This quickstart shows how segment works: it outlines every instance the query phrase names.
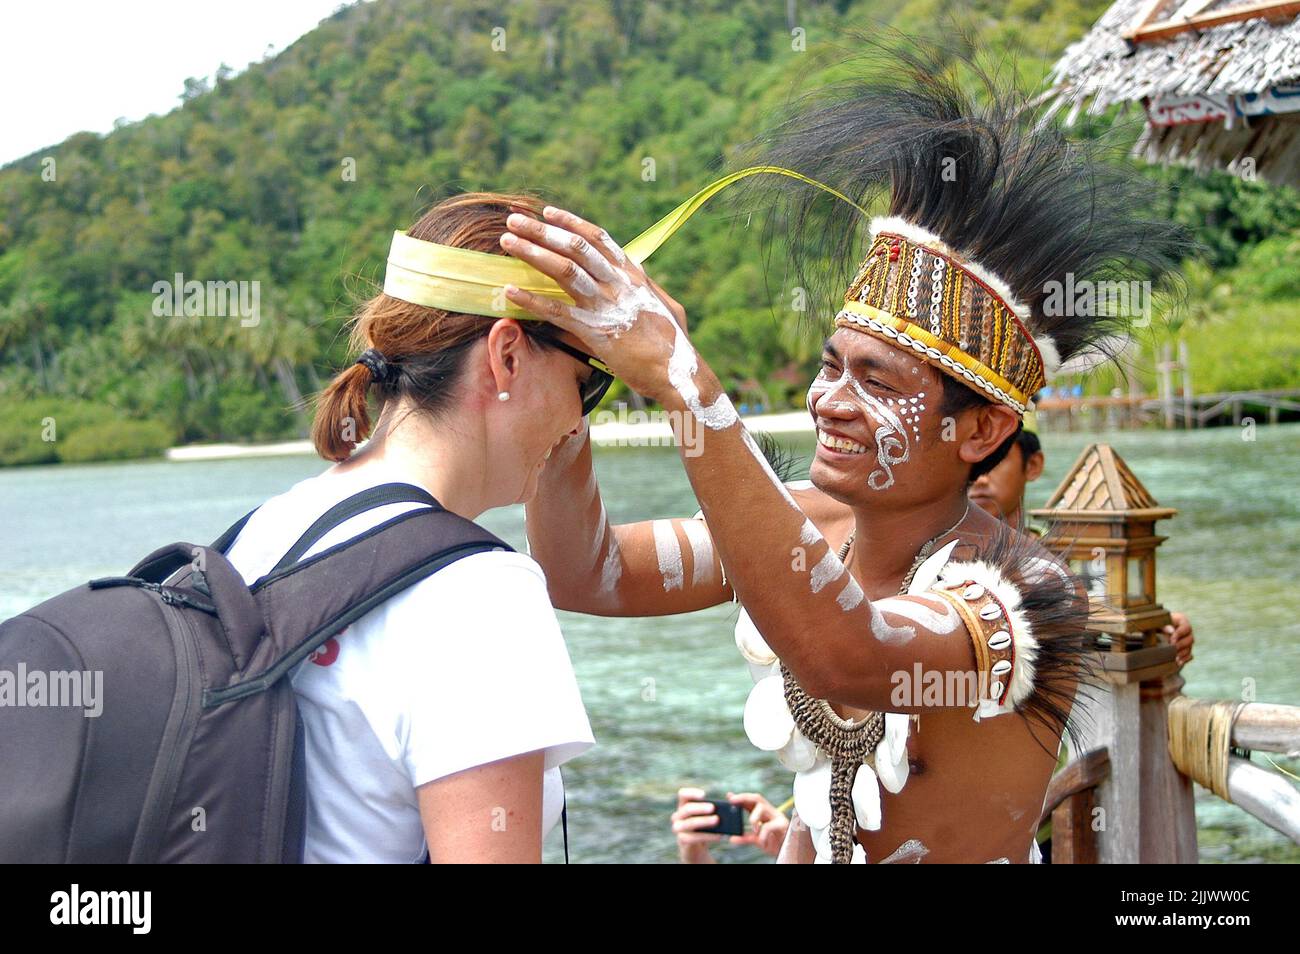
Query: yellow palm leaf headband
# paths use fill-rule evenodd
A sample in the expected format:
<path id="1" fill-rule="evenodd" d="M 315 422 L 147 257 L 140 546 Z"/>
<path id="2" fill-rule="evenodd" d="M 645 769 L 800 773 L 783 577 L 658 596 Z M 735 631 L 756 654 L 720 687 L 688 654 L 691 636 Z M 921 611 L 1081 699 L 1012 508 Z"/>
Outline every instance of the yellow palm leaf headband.
<path id="1" fill-rule="evenodd" d="M 534 293 L 572 303 L 572 299 L 553 280 L 521 260 L 508 256 L 426 242 L 396 231 L 389 250 L 383 293 L 406 302 L 448 311 L 490 317 L 506 317 L 537 320 L 534 316 L 505 299 L 503 286 L 511 284 Z M 739 180 L 761 172 L 789 176 L 826 191 L 868 215 L 867 211 L 837 190 L 797 172 L 777 166 L 755 166 L 726 176 L 703 188 L 627 244 L 623 250 L 632 261 L 641 264 L 685 223 L 708 199 Z"/>

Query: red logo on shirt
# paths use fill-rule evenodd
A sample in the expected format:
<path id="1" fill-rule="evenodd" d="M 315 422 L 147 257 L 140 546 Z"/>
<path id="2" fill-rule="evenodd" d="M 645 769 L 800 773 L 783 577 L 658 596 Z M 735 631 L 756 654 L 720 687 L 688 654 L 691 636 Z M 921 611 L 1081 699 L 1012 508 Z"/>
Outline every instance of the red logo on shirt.
<path id="1" fill-rule="evenodd" d="M 309 658 L 311 662 L 321 666 L 328 666 L 333 664 L 339 656 L 339 645 L 335 637 L 331 637 L 323 644 L 314 651 Z"/>

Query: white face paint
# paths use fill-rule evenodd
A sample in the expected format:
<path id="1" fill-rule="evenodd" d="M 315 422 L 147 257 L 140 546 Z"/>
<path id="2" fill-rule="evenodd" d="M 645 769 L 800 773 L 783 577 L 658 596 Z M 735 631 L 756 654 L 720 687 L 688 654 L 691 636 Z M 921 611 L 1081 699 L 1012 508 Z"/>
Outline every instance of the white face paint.
<path id="1" fill-rule="evenodd" d="M 659 568 L 663 578 L 664 590 L 682 589 L 684 585 L 684 570 L 682 552 L 672 522 L 668 520 L 654 520 L 652 527 Z"/>
<path id="2" fill-rule="evenodd" d="M 937 634 L 947 635 L 964 626 L 962 619 L 953 606 L 945 601 L 942 605 L 942 610 L 937 611 L 925 604 L 915 600 L 899 597 L 893 597 L 877 601 L 876 605 L 881 611 L 904 617 Z"/>
<path id="3" fill-rule="evenodd" d="M 714 579 L 712 542 L 705 524 L 698 520 L 687 520 L 681 524 L 692 550 L 693 561 L 692 576 L 692 586 L 700 586 L 710 582 Z"/>
<path id="4" fill-rule="evenodd" d="M 924 856 L 929 854 L 929 849 L 918 839 L 908 839 L 892 853 L 881 861 L 880 864 L 919 864 Z"/>
<path id="5" fill-rule="evenodd" d="M 868 486 L 875 490 L 886 490 L 894 484 L 893 467 L 906 462 L 910 456 L 910 441 L 901 419 L 880 400 L 866 391 L 856 379 L 850 378 L 850 385 L 878 424 L 874 435 L 877 448 L 877 468 L 868 476 Z"/>
<path id="6" fill-rule="evenodd" d="M 823 368 L 808 389 L 807 403 L 810 414 L 816 419 L 819 409 L 829 412 L 856 412 L 860 409 L 875 422 L 874 439 L 876 447 L 877 468 L 868 476 L 868 486 L 876 491 L 886 490 L 895 483 L 893 468 L 910 460 L 911 440 L 920 438 L 920 414 L 926 407 L 922 403 L 924 392 L 900 398 L 888 398 L 883 401 L 867 391 L 846 367 L 838 379 L 831 381 Z M 857 402 L 841 397 L 846 388 L 857 398 Z M 910 424 L 912 436 L 907 435 Z"/>

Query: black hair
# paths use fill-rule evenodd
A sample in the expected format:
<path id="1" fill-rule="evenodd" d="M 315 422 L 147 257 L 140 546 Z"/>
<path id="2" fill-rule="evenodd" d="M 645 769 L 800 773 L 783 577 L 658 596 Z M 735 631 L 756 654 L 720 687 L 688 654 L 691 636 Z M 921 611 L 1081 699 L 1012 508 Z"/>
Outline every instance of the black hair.
<path id="1" fill-rule="evenodd" d="M 989 399 L 944 373 L 940 373 L 942 395 L 940 405 L 940 415 L 947 417 L 953 417 L 966 410 L 993 403 Z M 1009 452 L 1023 430 L 1022 423 L 1014 433 L 1007 438 L 987 456 L 971 465 L 967 480 L 969 484 L 998 466 Z"/>
<path id="2" fill-rule="evenodd" d="M 1041 442 L 1037 434 L 1022 427 L 1016 436 L 1016 442 L 1020 447 L 1023 465 L 1027 468 L 1029 460 L 1035 453 L 1041 452 Z"/>

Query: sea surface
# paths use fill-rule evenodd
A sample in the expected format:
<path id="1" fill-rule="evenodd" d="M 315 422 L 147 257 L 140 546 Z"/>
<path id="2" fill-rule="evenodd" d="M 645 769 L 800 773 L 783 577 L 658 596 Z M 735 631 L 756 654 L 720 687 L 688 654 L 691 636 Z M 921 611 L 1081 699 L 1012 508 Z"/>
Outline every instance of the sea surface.
<path id="1" fill-rule="evenodd" d="M 1279 425 L 1248 431 L 1229 427 L 1193 432 L 1046 433 L 1047 472 L 1027 492 L 1030 507 L 1043 503 L 1087 443 L 1102 439 L 1114 446 L 1160 503 L 1180 512 L 1158 528 L 1169 537 L 1158 552 L 1158 598 L 1166 607 L 1188 613 L 1196 629 L 1195 659 L 1184 671 L 1188 696 L 1236 700 L 1251 691 L 1260 702 L 1300 703 L 1300 425 Z M 599 745 L 565 767 L 573 861 L 671 862 L 677 859 L 669 822 L 677 786 L 694 783 L 712 792 L 761 791 L 777 804 L 790 796 L 790 776 L 771 755 L 754 750 L 742 734 L 741 715 L 751 680 L 733 642 L 734 605 L 686 615 L 651 619 L 607 619 L 559 614 Z M 247 510 L 327 466 L 317 458 L 304 456 L 189 462 L 161 461 L 0 469 L 0 620 L 93 577 L 123 573 L 155 547 L 177 540 L 207 543 Z M 597 448 L 597 471 L 611 518 L 618 522 L 691 514 L 698 508 L 674 449 L 663 447 Z M 1238 809 L 1197 789 L 1197 812 L 1202 862 L 1300 861 L 1300 848 Z M 488 512 L 480 522 L 523 550 L 522 507 Z M 767 860 L 753 848 L 724 846 L 714 850 L 723 863 L 749 863 Z M 558 826 L 546 848 L 547 861 L 562 860 Z M 792 441 L 806 464 L 813 451 L 810 438 Z M 1277 764 L 1300 775 L 1300 759 L 1278 759 Z M 1255 753 L 1254 761 L 1268 767 L 1267 755 Z"/>

